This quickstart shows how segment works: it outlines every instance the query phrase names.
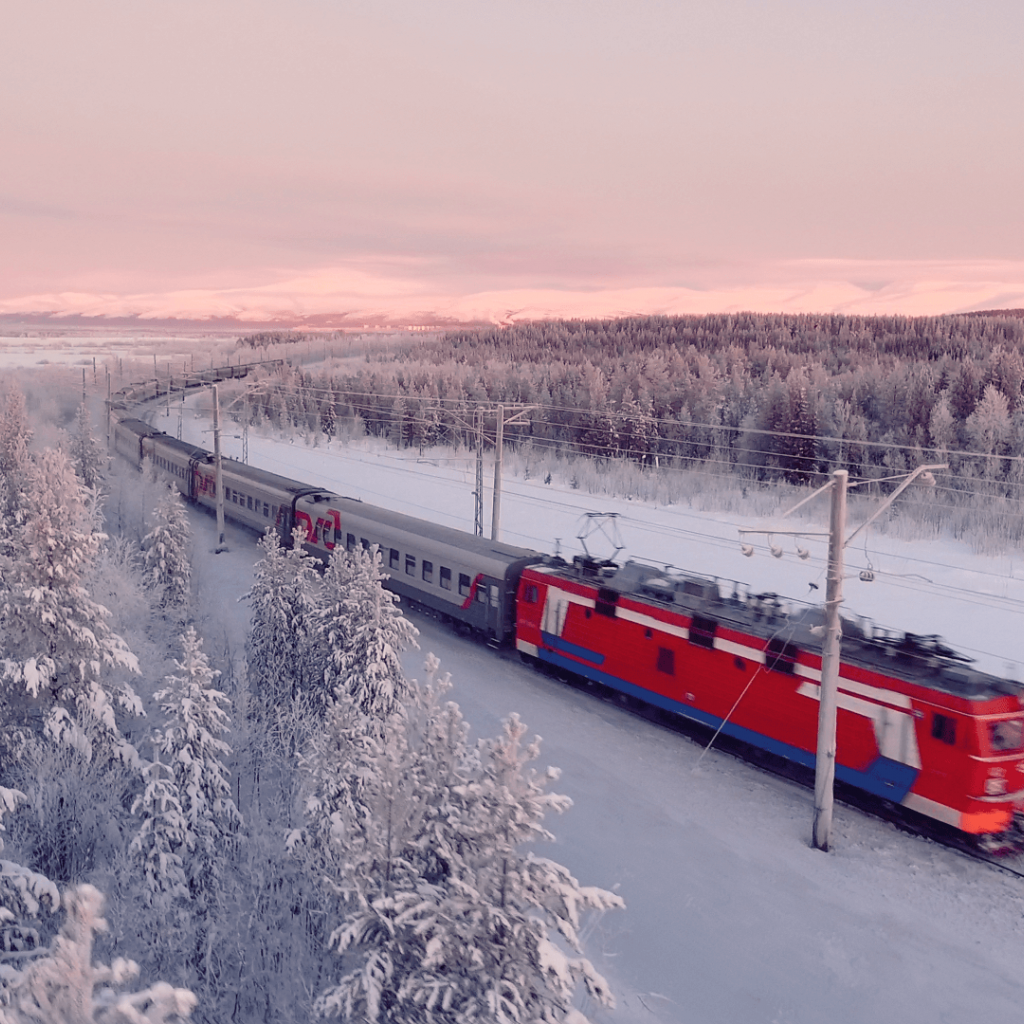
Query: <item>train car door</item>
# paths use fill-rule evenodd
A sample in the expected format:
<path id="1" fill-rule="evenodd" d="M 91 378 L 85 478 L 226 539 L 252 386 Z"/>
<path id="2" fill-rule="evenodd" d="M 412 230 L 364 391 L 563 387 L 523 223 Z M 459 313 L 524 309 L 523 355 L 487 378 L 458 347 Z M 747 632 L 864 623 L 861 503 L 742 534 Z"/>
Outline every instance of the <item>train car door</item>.
<path id="1" fill-rule="evenodd" d="M 487 604 L 485 621 L 488 634 L 492 636 L 500 643 L 503 639 L 502 606 L 502 596 L 498 581 L 493 579 L 485 578 L 485 584 Z"/>

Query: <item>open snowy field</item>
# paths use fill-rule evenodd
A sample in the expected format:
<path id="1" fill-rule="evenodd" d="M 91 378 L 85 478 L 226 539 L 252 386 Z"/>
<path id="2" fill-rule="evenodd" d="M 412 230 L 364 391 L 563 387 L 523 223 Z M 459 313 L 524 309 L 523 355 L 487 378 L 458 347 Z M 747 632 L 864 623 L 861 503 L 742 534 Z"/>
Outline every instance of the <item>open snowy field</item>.
<path id="1" fill-rule="evenodd" d="M 621 1008 L 612 1016 L 587 1007 L 597 1020 L 789 1024 L 793 1022 L 962 1021 L 1018 1016 L 1024 992 L 1024 885 L 1018 880 L 845 808 L 837 808 L 834 851 L 826 856 L 809 848 L 812 793 L 712 750 L 702 759 L 699 745 L 456 637 L 431 620 L 416 616 L 422 650 L 406 657 L 409 674 L 419 674 L 423 653 L 434 650 L 456 681 L 454 695 L 479 736 L 493 733 L 504 714 L 516 710 L 544 738 L 543 759 L 564 769 L 559 788 L 576 802 L 569 814 L 550 823 L 559 840 L 552 853 L 585 883 L 616 889 L 627 901 L 627 911 L 607 914 L 588 935 L 588 953 L 613 982 Z M 628 553 L 796 596 L 808 594 L 810 581 L 824 590 L 824 541 L 807 540 L 813 557 L 801 562 L 786 539 L 784 558 L 772 558 L 763 542 L 749 561 L 739 551 L 736 527 L 766 525 L 756 519 L 586 495 L 566 484 L 509 478 L 503 502 L 503 539 L 545 550 L 576 551 L 579 518 L 586 511 L 617 511 Z M 871 534 L 866 548 L 878 578 L 874 583 L 849 582 L 847 604 L 881 622 L 921 632 L 939 632 L 997 672 L 1024 659 L 1012 624 L 1024 592 L 1015 562 L 978 556 L 951 541 L 898 542 Z M 307 448 L 299 438 L 277 439 L 249 432 L 249 462 L 376 503 L 471 530 L 473 473 L 470 457 L 441 451 L 422 458 L 367 440 Z M 211 559 L 213 522 L 198 514 L 198 587 L 229 604 L 246 586 L 255 548 L 250 537 L 231 529 L 231 553 Z M 210 446 L 209 420 L 199 411 L 182 416 L 183 437 Z M 153 422 L 176 434 L 178 418 L 156 411 Z M 240 458 L 242 438 L 226 436 L 224 453 Z M 866 565 L 863 545 L 850 552 L 851 573 Z M 817 521 L 803 520 L 809 530 L 822 529 L 828 511 L 823 505 Z"/>

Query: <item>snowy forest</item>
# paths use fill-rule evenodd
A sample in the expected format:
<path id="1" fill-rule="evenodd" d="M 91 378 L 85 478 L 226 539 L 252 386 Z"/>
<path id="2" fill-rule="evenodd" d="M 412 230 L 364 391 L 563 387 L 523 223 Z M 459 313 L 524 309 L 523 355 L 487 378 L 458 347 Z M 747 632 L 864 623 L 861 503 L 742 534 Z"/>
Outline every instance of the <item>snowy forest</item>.
<path id="1" fill-rule="evenodd" d="M 498 736 L 473 742 L 438 659 L 425 653 L 422 681 L 405 677 L 398 655 L 416 645 L 417 632 L 385 589 L 378 552 L 336 552 L 326 567 L 268 533 L 260 542 L 250 589 L 238 595 L 250 622 L 243 658 L 235 657 L 228 638 L 201 635 L 206 618 L 192 583 L 190 523 L 182 499 L 148 466 L 143 473 L 112 463 L 94 434 L 85 402 L 49 447 L 35 439 L 24 393 L 9 382 L 0 393 L 0 825 L 0 1022 L 287 1021 L 329 1017 L 358 1021 L 585 1023 L 588 1009 L 613 1005 L 609 986 L 584 953 L 581 935 L 588 916 L 624 905 L 615 893 L 582 884 L 557 862 L 542 856 L 553 818 L 571 803 L 555 791 L 558 770 L 541 767 L 539 742 L 513 713 Z"/>
<path id="2" fill-rule="evenodd" d="M 858 479 L 882 479 L 927 462 L 949 462 L 950 472 L 941 485 L 945 507 L 963 510 L 962 520 L 988 517 L 1003 543 L 1018 543 L 1024 535 L 1024 521 L 1009 502 L 1024 496 L 1024 320 L 1007 316 L 952 316 L 927 318 L 736 314 L 698 317 L 650 317 L 603 321 L 551 321 L 484 330 L 451 332 L 390 351 L 367 354 L 362 365 L 313 373 L 294 367 L 266 383 L 237 416 L 332 435 L 346 417 L 401 447 L 475 443 L 475 410 L 500 404 L 530 407 L 524 422 L 507 426 L 504 441 L 530 453 L 550 453 L 604 463 L 630 460 L 641 468 L 688 468 L 743 483 L 820 483 L 833 468 L 847 468 Z M 282 334 L 257 334 L 239 340 L 240 347 L 288 349 Z"/>

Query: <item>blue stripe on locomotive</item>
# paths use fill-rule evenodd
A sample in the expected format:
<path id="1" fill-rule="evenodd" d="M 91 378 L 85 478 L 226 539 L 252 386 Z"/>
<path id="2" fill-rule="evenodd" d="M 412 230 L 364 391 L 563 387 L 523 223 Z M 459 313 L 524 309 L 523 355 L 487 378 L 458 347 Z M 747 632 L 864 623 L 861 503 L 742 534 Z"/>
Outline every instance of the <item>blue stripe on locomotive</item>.
<path id="1" fill-rule="evenodd" d="M 722 725 L 722 719 L 673 699 L 630 683 L 590 665 L 570 659 L 556 652 L 538 648 L 538 659 L 692 720 L 713 729 Z M 836 764 L 836 779 L 878 797 L 901 802 L 910 790 L 919 772 L 917 768 L 879 756 L 863 771 Z M 809 768 L 815 767 L 815 754 L 740 726 L 727 722 L 720 730 L 727 735 Z M 596 664 L 601 664 L 603 656 L 543 633 L 543 640 Z"/>

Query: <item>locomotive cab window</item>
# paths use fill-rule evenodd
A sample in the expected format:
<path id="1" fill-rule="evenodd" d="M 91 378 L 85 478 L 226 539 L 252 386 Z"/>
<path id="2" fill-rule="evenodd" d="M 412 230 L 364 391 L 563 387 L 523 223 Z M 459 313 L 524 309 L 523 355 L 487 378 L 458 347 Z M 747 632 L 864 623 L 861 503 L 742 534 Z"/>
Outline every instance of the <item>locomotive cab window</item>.
<path id="1" fill-rule="evenodd" d="M 539 596 L 538 586 L 529 583 L 524 590 L 524 603 L 534 604 L 538 602 Z"/>
<path id="2" fill-rule="evenodd" d="M 425 559 L 422 562 L 422 578 L 424 582 L 431 583 L 433 582 L 433 562 Z"/>
<path id="3" fill-rule="evenodd" d="M 452 577 L 450 568 L 442 566 L 440 569 L 440 585 L 442 589 L 451 590 L 452 588 Z"/>
<path id="4" fill-rule="evenodd" d="M 668 648 L 659 647 L 657 657 L 656 667 L 658 671 L 674 676 L 675 670 L 674 651 Z"/>
<path id="5" fill-rule="evenodd" d="M 407 575 L 414 576 L 416 571 L 416 557 L 408 553 L 405 558 L 405 572 Z"/>
<path id="6" fill-rule="evenodd" d="M 689 631 L 689 642 L 696 646 L 712 649 L 714 645 L 714 639 L 717 628 L 717 621 L 698 615 L 693 615 Z"/>
<path id="7" fill-rule="evenodd" d="M 1017 719 L 992 722 L 988 723 L 988 734 L 990 747 L 995 752 L 1016 751 L 1024 747 L 1024 720 Z"/>
<path id="8" fill-rule="evenodd" d="M 610 588 L 603 588 L 599 588 L 597 598 L 595 604 L 595 610 L 597 614 L 612 618 L 616 617 L 616 607 L 619 596 L 618 592 Z"/>
<path id="9" fill-rule="evenodd" d="M 470 577 L 466 574 L 460 572 L 458 581 L 459 595 L 466 598 L 470 594 L 471 582 Z"/>
<path id="10" fill-rule="evenodd" d="M 796 645 L 790 644 L 776 638 L 771 638 L 767 644 L 765 653 L 766 657 L 766 667 L 771 670 L 787 674 L 793 674 L 799 649 Z"/>
<path id="11" fill-rule="evenodd" d="M 948 745 L 955 745 L 956 741 L 956 720 L 950 716 L 934 713 L 932 719 L 931 736 Z"/>

